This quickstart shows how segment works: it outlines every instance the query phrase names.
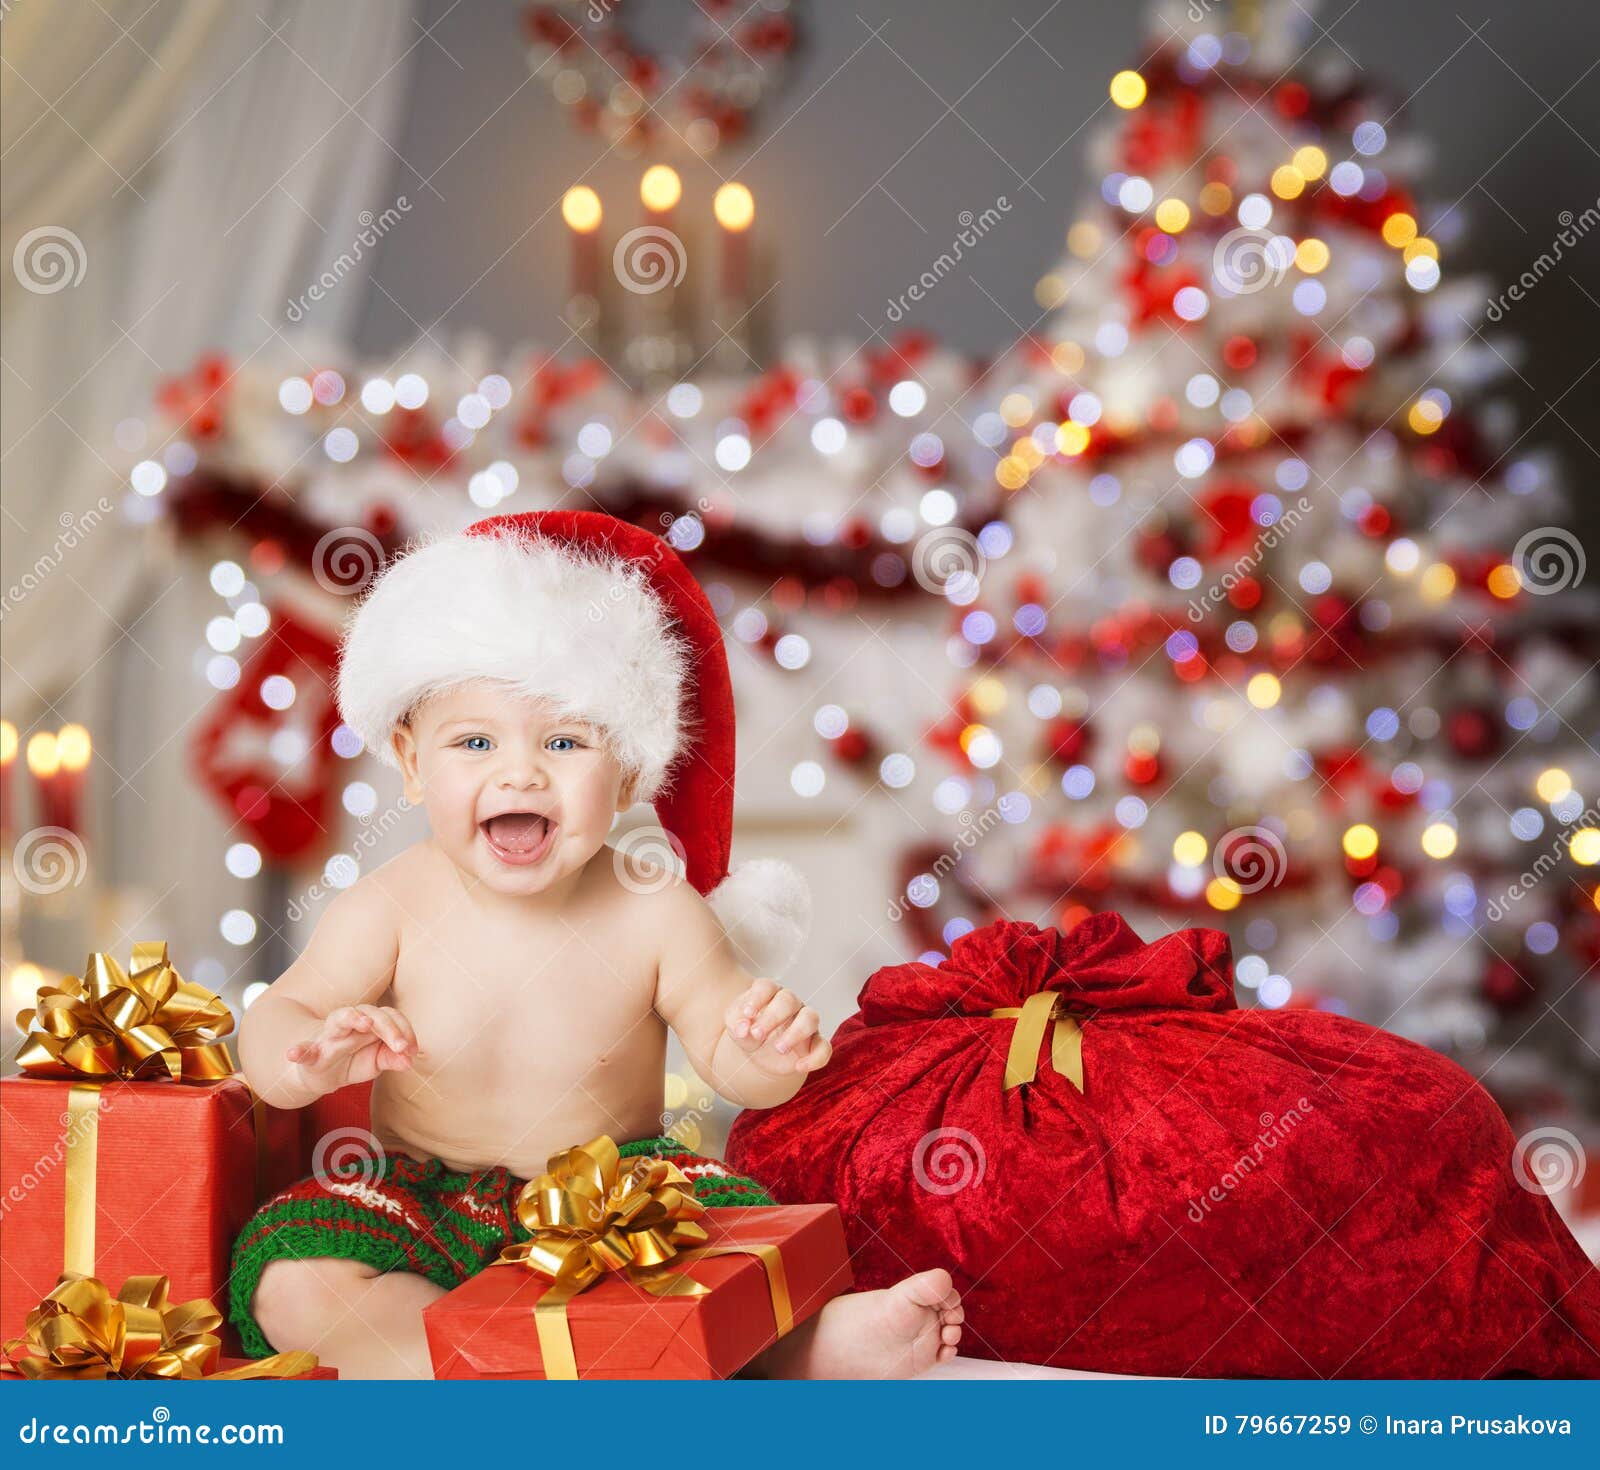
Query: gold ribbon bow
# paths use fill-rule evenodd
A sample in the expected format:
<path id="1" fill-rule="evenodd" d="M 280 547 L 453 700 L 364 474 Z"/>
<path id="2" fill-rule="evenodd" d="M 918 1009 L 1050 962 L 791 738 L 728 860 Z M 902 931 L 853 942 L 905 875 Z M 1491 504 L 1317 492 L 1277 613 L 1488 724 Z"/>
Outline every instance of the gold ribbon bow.
<path id="1" fill-rule="evenodd" d="M 701 1220 L 707 1213 L 681 1169 L 666 1160 L 643 1157 L 629 1160 L 626 1174 L 618 1147 L 609 1136 L 605 1135 L 550 1157 L 545 1173 L 525 1184 L 517 1199 L 516 1217 L 532 1238 L 505 1246 L 491 1266 L 520 1265 L 548 1277 L 553 1283 L 533 1309 L 545 1376 L 550 1379 L 576 1379 L 577 1365 L 566 1308 L 571 1300 L 612 1274 L 618 1274 L 657 1297 L 708 1295 L 710 1288 L 668 1267 L 719 1254 L 753 1254 L 765 1267 L 779 1336 L 793 1328 L 793 1315 L 780 1252 L 771 1244 L 712 1246 Z"/>
<path id="2" fill-rule="evenodd" d="M 134 945 L 130 972 L 126 972 L 108 952 L 91 953 L 82 979 L 71 976 L 37 994 L 35 1007 L 17 1013 L 16 1025 L 28 1034 L 17 1062 L 31 1076 L 57 1080 L 137 1078 L 158 1074 L 180 1082 L 211 1083 L 227 1076 L 235 1070 L 224 1036 L 234 1028 L 234 1017 L 225 1002 L 210 990 L 183 979 L 169 963 L 166 942 L 147 942 Z"/>
<path id="3" fill-rule="evenodd" d="M 316 1354 L 300 1351 L 275 1354 L 223 1372 L 207 1373 L 219 1356 L 221 1314 L 203 1297 L 181 1304 L 168 1304 L 169 1279 L 163 1275 L 130 1276 L 115 1297 L 97 1277 L 64 1274 L 49 1295 L 28 1314 L 24 1336 L 5 1342 L 3 1371 L 30 1379 L 227 1379 L 298 1376 L 317 1367 Z"/>
<path id="4" fill-rule="evenodd" d="M 1051 1040 L 1051 1061 L 1056 1072 L 1067 1079 L 1081 1094 L 1084 1090 L 1081 1025 L 1077 1019 L 1065 1011 L 1063 997 L 1057 991 L 1043 991 L 1030 996 L 1021 1007 L 996 1008 L 988 1013 L 993 1018 L 1016 1018 L 1005 1067 L 1003 1092 L 1036 1080 L 1040 1047 L 1047 1027 L 1054 1023 Z"/>

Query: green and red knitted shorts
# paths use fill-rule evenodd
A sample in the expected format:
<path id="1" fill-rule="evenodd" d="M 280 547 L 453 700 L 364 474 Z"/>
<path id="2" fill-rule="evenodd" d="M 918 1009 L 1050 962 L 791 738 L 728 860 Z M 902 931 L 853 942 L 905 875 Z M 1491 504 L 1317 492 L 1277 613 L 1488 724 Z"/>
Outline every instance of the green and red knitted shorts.
<path id="1" fill-rule="evenodd" d="M 419 1274 L 448 1290 L 488 1267 L 506 1243 L 529 1238 L 515 1216 L 515 1202 L 525 1182 L 502 1165 L 474 1172 L 451 1172 L 436 1158 L 425 1163 L 404 1154 L 388 1154 L 377 1164 L 371 1158 L 303 1180 L 274 1196 L 250 1220 L 234 1244 L 229 1294 L 229 1319 L 238 1328 L 245 1354 L 259 1358 L 274 1351 L 252 1314 L 252 1301 L 263 1270 L 271 1260 L 333 1257 L 363 1261 L 381 1272 L 400 1270 Z M 644 1155 L 666 1159 L 683 1170 L 701 1203 L 711 1207 L 776 1203 L 757 1182 L 731 1173 L 721 1162 L 687 1151 L 670 1138 L 657 1136 L 620 1145 L 624 1159 Z"/>

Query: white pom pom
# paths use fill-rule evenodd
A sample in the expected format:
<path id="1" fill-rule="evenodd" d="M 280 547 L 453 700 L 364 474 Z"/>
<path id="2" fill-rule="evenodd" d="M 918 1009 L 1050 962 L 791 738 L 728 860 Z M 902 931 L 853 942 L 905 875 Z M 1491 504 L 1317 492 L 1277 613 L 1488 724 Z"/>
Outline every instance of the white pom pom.
<path id="1" fill-rule="evenodd" d="M 740 863 L 709 896 L 709 901 L 745 967 L 757 977 L 777 978 L 792 964 L 810 930 L 812 914 L 811 892 L 800 871 L 779 860 L 762 858 Z"/>

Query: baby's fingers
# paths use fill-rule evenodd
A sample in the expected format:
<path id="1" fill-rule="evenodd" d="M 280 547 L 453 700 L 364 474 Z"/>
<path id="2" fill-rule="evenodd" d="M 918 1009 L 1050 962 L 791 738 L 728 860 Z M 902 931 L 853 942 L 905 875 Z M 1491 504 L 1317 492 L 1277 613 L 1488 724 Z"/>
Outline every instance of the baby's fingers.
<path id="1" fill-rule="evenodd" d="M 808 1050 L 796 1060 L 796 1070 L 809 1073 L 825 1067 L 831 1058 L 832 1050 L 831 1042 L 818 1035 L 812 1042 Z"/>
<path id="2" fill-rule="evenodd" d="M 751 1023 L 751 1036 L 759 1040 L 769 1041 L 777 1037 L 801 1008 L 800 999 L 791 991 L 781 988 Z"/>
<path id="3" fill-rule="evenodd" d="M 412 1062 L 410 1054 L 402 1050 L 398 1050 L 384 1043 L 378 1049 L 375 1068 L 379 1071 L 394 1071 L 410 1069 Z"/>
<path id="4" fill-rule="evenodd" d="M 803 1053 L 810 1038 L 817 1034 L 818 1022 L 817 1014 L 811 1007 L 802 1007 L 787 1026 L 774 1034 L 775 1049 L 781 1053 L 797 1052 Z"/>
<path id="5" fill-rule="evenodd" d="M 730 1004 L 724 1019 L 725 1029 L 737 1039 L 744 1040 L 750 1036 L 754 1017 L 771 999 L 778 989 L 774 981 L 766 979 L 758 979 Z"/>
<path id="6" fill-rule="evenodd" d="M 376 1033 L 386 1047 L 396 1052 L 402 1052 L 415 1047 L 415 1039 L 406 1035 L 410 1027 L 400 1024 L 398 1013 L 390 1008 L 374 1008 L 368 1013 Z"/>
<path id="7" fill-rule="evenodd" d="M 382 1013 L 390 1018 L 413 1053 L 419 1053 L 421 1048 L 413 1026 L 405 1015 L 397 1009 L 387 1006 Z"/>
<path id="8" fill-rule="evenodd" d="M 371 1036 L 363 1032 L 352 1030 L 335 1035 L 332 1039 L 323 1039 L 300 1043 L 290 1047 L 286 1053 L 287 1060 L 309 1068 L 324 1067 L 337 1058 L 363 1046 L 371 1044 Z"/>
<path id="9" fill-rule="evenodd" d="M 373 1024 L 371 1018 L 358 1006 L 344 1006 L 332 1010 L 322 1023 L 319 1040 L 327 1043 L 354 1033 L 371 1032 Z"/>

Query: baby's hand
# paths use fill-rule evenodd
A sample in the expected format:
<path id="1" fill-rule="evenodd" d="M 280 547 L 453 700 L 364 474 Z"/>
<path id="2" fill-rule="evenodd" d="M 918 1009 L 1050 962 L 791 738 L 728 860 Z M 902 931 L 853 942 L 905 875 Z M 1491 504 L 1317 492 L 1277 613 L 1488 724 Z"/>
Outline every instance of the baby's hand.
<path id="1" fill-rule="evenodd" d="M 814 1071 L 825 1065 L 831 1056 L 831 1044 L 819 1035 L 817 1012 L 803 1004 L 793 992 L 768 979 L 757 979 L 729 1008 L 725 1016 L 725 1031 L 761 1070 L 775 1076 Z"/>
<path id="2" fill-rule="evenodd" d="M 298 1067 L 305 1081 L 327 1093 L 349 1084 L 370 1081 L 381 1071 L 408 1069 L 420 1051 L 412 1026 L 395 1008 L 364 1004 L 332 1010 L 313 1039 L 292 1045 L 286 1050 L 285 1059 Z"/>

